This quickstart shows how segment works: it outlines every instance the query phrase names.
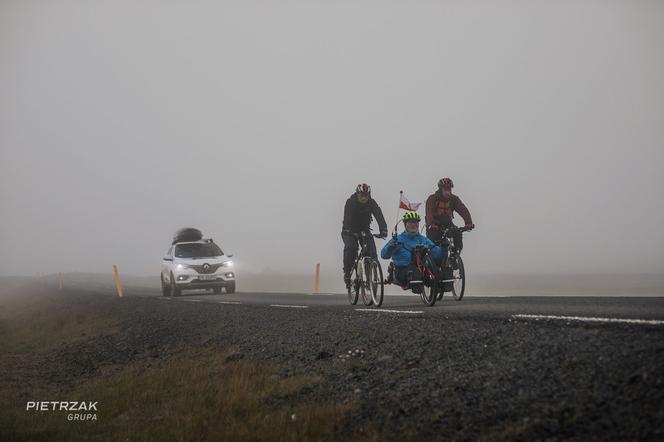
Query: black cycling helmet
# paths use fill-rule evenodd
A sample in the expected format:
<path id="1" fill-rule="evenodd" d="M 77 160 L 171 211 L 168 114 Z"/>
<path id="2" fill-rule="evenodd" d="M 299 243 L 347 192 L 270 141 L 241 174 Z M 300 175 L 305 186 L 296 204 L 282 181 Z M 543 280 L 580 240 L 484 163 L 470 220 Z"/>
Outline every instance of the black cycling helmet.
<path id="1" fill-rule="evenodd" d="M 371 194 L 371 188 L 368 184 L 364 183 L 360 183 L 356 188 L 356 193 L 360 194 L 369 195 Z"/>
<path id="2" fill-rule="evenodd" d="M 442 189 L 442 188 L 447 189 L 452 189 L 454 186 L 452 179 L 448 177 L 443 177 L 445 178 L 440 179 L 438 183 L 438 187 Z"/>

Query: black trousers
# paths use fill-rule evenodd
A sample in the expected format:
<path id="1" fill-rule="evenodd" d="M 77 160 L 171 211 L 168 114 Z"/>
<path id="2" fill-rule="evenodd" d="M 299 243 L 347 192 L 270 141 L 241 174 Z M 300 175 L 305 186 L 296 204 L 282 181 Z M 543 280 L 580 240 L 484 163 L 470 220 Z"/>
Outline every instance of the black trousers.
<path id="1" fill-rule="evenodd" d="M 417 268 L 414 264 L 406 266 L 395 266 L 395 281 L 401 286 L 407 287 L 411 280 L 422 280 L 422 276 Z"/>
<path id="2" fill-rule="evenodd" d="M 462 232 L 455 228 L 451 217 L 439 217 L 434 220 L 435 224 L 440 227 L 437 229 L 433 229 L 427 228 L 427 237 L 435 243 L 438 243 L 442 238 L 442 231 L 446 228 L 452 228 L 452 237 L 454 244 L 454 246 L 457 251 L 461 251 L 463 247 L 463 241 Z"/>
<path id="3" fill-rule="evenodd" d="M 350 275 L 357 257 L 359 248 L 360 247 L 359 240 L 352 234 L 341 234 L 344 245 L 343 260 L 343 267 L 344 275 L 346 276 Z M 374 238 L 368 230 L 365 239 L 367 242 L 369 255 L 374 258 L 377 258 L 376 247 Z"/>

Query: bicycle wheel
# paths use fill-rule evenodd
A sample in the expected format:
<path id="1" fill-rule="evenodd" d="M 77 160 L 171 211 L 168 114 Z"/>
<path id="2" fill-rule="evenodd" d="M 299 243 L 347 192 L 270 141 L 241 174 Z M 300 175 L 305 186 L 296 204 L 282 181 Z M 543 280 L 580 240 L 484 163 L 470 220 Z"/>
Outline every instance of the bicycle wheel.
<path id="1" fill-rule="evenodd" d="M 370 267 L 372 259 L 364 259 L 361 265 L 357 266 L 362 268 L 360 282 L 360 289 L 359 293 L 365 306 L 371 306 L 373 303 L 372 295 L 370 285 L 371 287 L 371 280 L 370 275 L 371 270 Z"/>
<path id="2" fill-rule="evenodd" d="M 460 301 L 463 297 L 465 292 L 465 271 L 463 261 L 461 257 L 457 255 L 456 260 L 456 264 L 453 268 L 453 276 L 454 280 L 452 288 L 452 292 L 453 296 L 456 301 Z"/>
<path id="3" fill-rule="evenodd" d="M 426 256 L 423 263 L 425 271 L 425 275 L 423 275 L 424 285 L 421 297 L 423 301 L 426 305 L 431 307 L 434 306 L 437 299 L 438 292 L 437 269 L 434 262 L 430 256 Z"/>
<path id="4" fill-rule="evenodd" d="M 439 275 L 438 287 L 439 287 L 437 298 L 438 301 L 442 300 L 443 296 L 445 292 L 445 287 L 446 283 L 444 282 L 446 278 L 445 277 L 446 274 L 451 274 L 450 265 L 449 267 L 450 261 L 448 257 L 443 266 Z"/>
<path id="5" fill-rule="evenodd" d="M 352 276 L 350 285 L 347 289 L 348 293 L 348 298 L 351 305 L 356 305 L 358 299 L 358 295 L 359 291 L 357 290 L 358 284 L 358 277 L 357 262 L 351 274 Z"/>
<path id="6" fill-rule="evenodd" d="M 438 290 L 437 299 L 438 301 L 442 300 L 443 296 L 445 292 L 445 284 L 443 281 L 444 279 L 445 269 L 444 266 L 439 275 L 438 286 Z"/>
<path id="7" fill-rule="evenodd" d="M 372 258 L 370 265 L 370 270 L 369 274 L 370 278 L 370 286 L 372 299 L 374 307 L 379 307 L 382 305 L 384 294 L 384 285 L 383 274 L 380 262 Z"/>

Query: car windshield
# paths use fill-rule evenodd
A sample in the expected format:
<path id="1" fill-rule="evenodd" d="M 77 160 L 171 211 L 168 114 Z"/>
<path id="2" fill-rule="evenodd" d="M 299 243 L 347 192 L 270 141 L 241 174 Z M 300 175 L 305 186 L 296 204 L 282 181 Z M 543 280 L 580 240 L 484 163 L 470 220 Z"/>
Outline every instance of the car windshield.
<path id="1" fill-rule="evenodd" d="M 175 249 L 175 256 L 179 258 L 203 258 L 214 257 L 223 255 L 222 251 L 215 243 L 187 243 L 177 245 Z"/>

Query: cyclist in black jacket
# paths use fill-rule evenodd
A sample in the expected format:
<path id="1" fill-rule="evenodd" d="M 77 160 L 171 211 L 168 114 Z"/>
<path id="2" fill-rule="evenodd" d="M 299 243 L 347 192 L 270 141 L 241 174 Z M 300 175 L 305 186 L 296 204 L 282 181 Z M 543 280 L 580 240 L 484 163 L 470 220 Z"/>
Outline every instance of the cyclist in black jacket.
<path id="1" fill-rule="evenodd" d="M 357 234 L 363 231 L 369 233 L 372 216 L 375 218 L 379 226 L 380 237 L 384 238 L 387 237 L 387 225 L 381 210 L 376 201 L 371 196 L 371 189 L 368 184 L 362 183 L 357 186 L 355 194 L 351 195 L 347 200 L 345 205 L 342 232 L 342 239 L 344 243 L 343 268 L 344 274 L 344 282 L 348 288 L 350 285 L 350 275 L 355 260 L 357 256 L 359 245 Z M 372 234 L 366 236 L 369 248 L 372 257 L 377 258 L 376 247 Z"/>

